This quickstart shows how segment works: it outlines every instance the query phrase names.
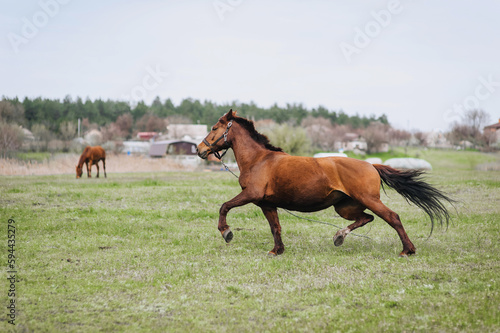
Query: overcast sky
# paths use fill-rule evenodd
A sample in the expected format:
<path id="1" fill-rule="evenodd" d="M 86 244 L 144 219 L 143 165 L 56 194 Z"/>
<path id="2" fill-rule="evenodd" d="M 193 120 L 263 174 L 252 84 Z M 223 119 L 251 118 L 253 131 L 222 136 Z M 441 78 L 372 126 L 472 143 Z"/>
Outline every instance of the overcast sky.
<path id="1" fill-rule="evenodd" d="M 58 0 L 24 1 L 0 0 L 0 95 L 8 97 L 38 97 L 63 99 L 67 95 L 84 98 L 135 101 L 142 98 L 149 104 L 157 95 L 163 100 L 171 98 L 176 105 L 185 97 L 222 103 L 234 101 L 253 102 L 262 107 L 300 103 L 309 108 L 323 106 L 331 110 L 342 110 L 350 115 L 387 115 L 392 125 L 403 129 L 448 130 L 452 121 L 459 120 L 465 109 L 481 108 L 491 115 L 492 124 L 500 119 L 500 1 L 433 1 L 397 0 L 384 1 L 206 0 L 183 1 L 125 0 L 98 1 Z"/>

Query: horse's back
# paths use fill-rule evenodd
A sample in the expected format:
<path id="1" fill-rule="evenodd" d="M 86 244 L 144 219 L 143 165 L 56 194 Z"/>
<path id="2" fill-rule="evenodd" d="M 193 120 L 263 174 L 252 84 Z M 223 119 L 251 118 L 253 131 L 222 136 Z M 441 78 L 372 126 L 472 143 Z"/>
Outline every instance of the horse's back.
<path id="1" fill-rule="evenodd" d="M 101 157 L 103 159 L 107 158 L 106 157 L 106 154 L 104 149 L 100 146 L 96 146 L 93 148 L 95 148 L 97 152 Z"/>
<path id="2" fill-rule="evenodd" d="M 85 152 L 81 155 L 83 156 L 85 154 L 87 158 L 93 160 L 91 161 L 95 161 L 104 160 L 106 157 L 105 150 L 100 146 L 92 146 L 94 147 L 87 146 L 84 151 Z"/>

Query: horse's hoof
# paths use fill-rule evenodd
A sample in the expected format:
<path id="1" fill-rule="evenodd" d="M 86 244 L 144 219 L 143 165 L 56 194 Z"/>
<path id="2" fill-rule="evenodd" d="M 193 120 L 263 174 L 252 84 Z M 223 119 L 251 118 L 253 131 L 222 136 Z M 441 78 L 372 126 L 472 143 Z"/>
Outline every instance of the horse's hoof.
<path id="1" fill-rule="evenodd" d="M 277 254 L 271 251 L 268 252 L 268 257 L 276 257 L 277 255 Z"/>
<path id="2" fill-rule="evenodd" d="M 232 232 L 229 228 L 225 230 L 222 235 L 226 242 L 227 243 L 229 243 L 233 238 L 233 234 Z"/>
<path id="3" fill-rule="evenodd" d="M 410 256 L 415 254 L 415 251 L 409 250 L 411 251 L 405 252 L 401 252 L 399 255 L 400 258 L 408 258 Z"/>
<path id="4" fill-rule="evenodd" d="M 350 231 L 349 229 L 345 228 L 344 229 L 338 230 L 336 234 L 334 235 L 333 240 L 335 246 L 337 246 L 337 247 L 342 245 L 345 239 L 345 238 Z"/>
<path id="5" fill-rule="evenodd" d="M 342 245 L 344 241 L 344 236 L 342 235 L 338 235 L 336 234 L 333 238 L 334 245 L 337 246 L 337 247 Z"/>

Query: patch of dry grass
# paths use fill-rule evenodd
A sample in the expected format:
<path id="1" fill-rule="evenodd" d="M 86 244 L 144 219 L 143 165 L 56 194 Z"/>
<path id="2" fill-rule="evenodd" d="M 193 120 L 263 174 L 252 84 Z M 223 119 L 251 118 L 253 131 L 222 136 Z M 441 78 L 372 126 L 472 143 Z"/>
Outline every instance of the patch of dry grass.
<path id="1" fill-rule="evenodd" d="M 75 174 L 75 167 L 79 159 L 79 155 L 73 154 L 60 154 L 40 162 L 36 161 L 23 161 L 15 159 L 0 159 L 0 175 L 7 176 L 32 175 L 46 175 L 69 174 Z M 192 168 L 188 168 L 168 159 L 155 159 L 141 156 L 113 155 L 108 156 L 106 160 L 106 170 L 107 174 L 129 172 L 149 172 L 172 171 L 192 171 Z M 97 173 L 97 169 L 92 166 L 92 174 L 94 178 Z M 100 171 L 102 174 L 102 162 L 99 162 Z M 84 179 L 87 170 L 84 166 Z"/>

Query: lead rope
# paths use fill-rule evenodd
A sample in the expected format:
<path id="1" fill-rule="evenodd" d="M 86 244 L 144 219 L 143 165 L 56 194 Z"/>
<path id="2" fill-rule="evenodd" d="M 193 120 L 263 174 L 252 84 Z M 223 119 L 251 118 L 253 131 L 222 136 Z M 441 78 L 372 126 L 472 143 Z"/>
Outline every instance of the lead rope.
<path id="1" fill-rule="evenodd" d="M 312 222 L 328 225 L 332 226 L 340 230 L 343 227 L 340 227 L 334 224 L 322 221 L 312 219 L 304 217 L 297 215 L 286 209 L 282 208 L 280 208 L 289 214 L 297 218 L 305 220 Z M 227 165 L 222 161 L 222 157 L 227 153 L 228 149 L 226 149 L 226 151 L 218 157 L 223 166 L 225 167 L 226 171 L 229 171 L 232 175 L 238 179 L 240 178 L 235 173 L 231 171 Z M 362 234 L 352 233 L 353 232 L 349 233 L 355 236 L 366 238 L 371 240 L 371 238 L 365 235 L 368 234 L 371 230 L 371 225 L 370 228 L 366 234 Z"/>

